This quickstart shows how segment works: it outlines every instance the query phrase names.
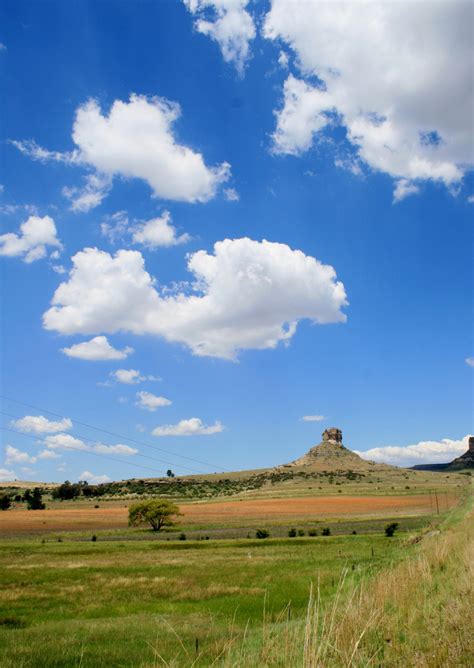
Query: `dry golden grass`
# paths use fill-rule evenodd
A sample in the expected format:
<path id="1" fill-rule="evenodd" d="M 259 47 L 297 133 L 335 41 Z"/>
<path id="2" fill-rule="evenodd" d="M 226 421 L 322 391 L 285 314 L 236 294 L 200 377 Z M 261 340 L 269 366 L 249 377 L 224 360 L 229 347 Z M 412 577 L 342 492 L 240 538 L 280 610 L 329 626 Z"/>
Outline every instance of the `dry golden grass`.
<path id="1" fill-rule="evenodd" d="M 474 603 L 474 514 L 471 508 L 457 524 L 448 525 L 440 532 L 427 533 L 414 548 L 416 552 L 398 564 L 381 572 L 372 580 L 351 587 L 349 570 L 343 573 L 333 601 L 323 604 L 317 584 L 311 591 L 305 621 L 292 623 L 284 612 L 276 624 L 268 624 L 264 617 L 260 639 L 255 642 L 255 633 L 248 637 L 230 637 L 218 663 L 228 668 L 255 666 L 292 666 L 306 668 L 317 668 L 374 666 L 404 668 L 451 668 L 474 665 L 474 641 L 472 631 Z"/>

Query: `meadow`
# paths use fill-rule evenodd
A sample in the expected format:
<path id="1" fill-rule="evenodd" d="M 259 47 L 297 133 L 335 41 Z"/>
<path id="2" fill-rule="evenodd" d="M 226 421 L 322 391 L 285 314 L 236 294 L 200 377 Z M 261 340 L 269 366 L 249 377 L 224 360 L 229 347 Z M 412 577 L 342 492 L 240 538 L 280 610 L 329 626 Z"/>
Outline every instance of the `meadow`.
<path id="1" fill-rule="evenodd" d="M 183 666 L 188 655 L 199 665 L 208 665 L 223 652 L 231 633 L 242 636 L 247 625 L 251 635 L 259 627 L 265 613 L 267 622 L 275 622 L 281 615 L 299 618 L 305 614 L 311 583 L 319 583 L 322 598 L 329 597 L 335 592 L 343 570 L 349 566 L 352 578 L 358 580 L 401 558 L 404 537 L 388 539 L 381 534 L 374 536 L 351 536 L 260 540 L 161 542 L 152 541 L 128 542 L 17 542 L 0 545 L 1 587 L 0 639 L 4 649 L 2 666 L 146 666 L 155 664 L 158 654 L 170 665 L 178 654 Z"/>
<path id="2" fill-rule="evenodd" d="M 146 529 L 126 527 L 126 501 L 117 499 L 47 503 L 47 511 L 10 510 L 0 514 L 4 529 L 0 543 L 0 642 L 3 668 L 24 667 L 169 666 L 394 666 L 440 666 L 471 665 L 468 633 L 472 567 L 473 529 L 469 477 L 463 476 L 461 490 L 438 488 L 439 515 L 432 495 L 406 490 L 404 494 L 368 497 L 349 494 L 310 498 L 210 500 L 186 505 L 177 531 L 156 534 Z M 390 519 L 400 522 L 400 529 L 393 538 L 386 538 L 383 528 Z M 121 522 L 113 527 L 102 521 L 109 509 Z M 271 537 L 260 541 L 255 538 L 256 527 L 267 527 Z M 86 527 L 70 519 L 93 514 Z M 58 512 L 62 526 L 52 527 L 47 521 Z M 305 532 L 305 536 L 287 537 L 291 526 Z M 330 527 L 330 536 L 321 535 L 323 527 Z M 177 540 L 178 532 L 185 534 L 187 540 Z M 307 535 L 311 527 L 318 535 Z"/>

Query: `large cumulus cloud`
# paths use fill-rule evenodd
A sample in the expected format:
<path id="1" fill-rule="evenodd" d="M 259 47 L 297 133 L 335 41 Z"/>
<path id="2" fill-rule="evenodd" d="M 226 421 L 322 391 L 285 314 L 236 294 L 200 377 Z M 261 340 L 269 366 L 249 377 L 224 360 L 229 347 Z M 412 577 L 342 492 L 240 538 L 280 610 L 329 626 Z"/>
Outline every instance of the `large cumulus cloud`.
<path id="1" fill-rule="evenodd" d="M 188 289 L 170 294 L 167 290 L 159 290 L 154 279 L 145 269 L 144 258 L 139 251 L 120 250 L 114 256 L 95 248 L 84 249 L 72 258 L 73 266 L 68 280 L 58 287 L 52 299 L 52 306 L 44 315 L 44 328 L 66 334 L 90 334 L 126 331 L 136 334 L 155 334 L 171 341 L 185 343 L 195 354 L 227 358 L 234 358 L 239 350 L 274 348 L 279 342 L 289 341 L 294 334 L 299 320 L 306 319 L 319 324 L 344 322 L 346 317 L 341 310 L 347 303 L 344 285 L 337 281 L 334 268 L 284 244 L 243 238 L 216 242 L 213 253 L 198 251 L 188 257 L 188 269 L 195 279 Z"/>

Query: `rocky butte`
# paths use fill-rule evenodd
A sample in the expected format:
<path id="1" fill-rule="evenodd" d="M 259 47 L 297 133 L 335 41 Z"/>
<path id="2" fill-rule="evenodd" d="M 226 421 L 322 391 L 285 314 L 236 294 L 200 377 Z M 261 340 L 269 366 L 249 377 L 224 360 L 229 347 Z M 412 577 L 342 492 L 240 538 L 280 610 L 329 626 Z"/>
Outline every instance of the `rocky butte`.
<path id="1" fill-rule="evenodd" d="M 339 428 L 333 427 L 323 431 L 321 443 L 312 447 L 306 454 L 282 468 L 299 468 L 309 470 L 332 471 L 340 470 L 343 471 L 368 471 L 366 470 L 379 471 L 395 468 L 385 464 L 379 464 L 362 458 L 351 450 L 344 446 L 343 441 L 342 432 Z"/>

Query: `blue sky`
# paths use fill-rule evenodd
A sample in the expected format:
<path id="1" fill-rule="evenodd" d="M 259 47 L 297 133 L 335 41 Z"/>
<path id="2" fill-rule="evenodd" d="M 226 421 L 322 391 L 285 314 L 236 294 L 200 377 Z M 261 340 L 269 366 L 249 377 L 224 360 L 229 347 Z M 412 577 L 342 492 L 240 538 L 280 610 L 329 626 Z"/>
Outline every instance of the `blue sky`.
<path id="1" fill-rule="evenodd" d="M 471 34 L 472 5 L 460 2 L 422 5 L 431 20 L 420 22 L 417 2 L 397 8 L 375 3 L 378 22 L 335 4 L 329 9 L 310 2 L 290 14 L 285 0 L 266 3 L 226 2 L 7 2 L 2 8 L 0 64 L 5 103 L 2 124 L 0 272 L 2 276 L 2 414 L 4 457 L 0 470 L 3 479 L 75 480 L 87 472 L 89 480 L 157 475 L 170 467 L 178 473 L 270 466 L 292 460 L 319 441 L 323 428 L 339 426 L 348 446 L 382 461 L 404 464 L 450 460 L 465 449 L 465 436 L 473 431 L 473 226 Z"/>

